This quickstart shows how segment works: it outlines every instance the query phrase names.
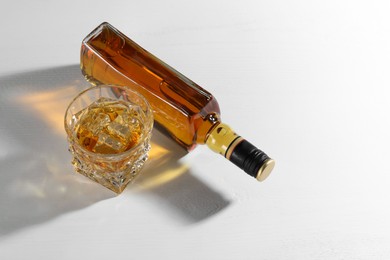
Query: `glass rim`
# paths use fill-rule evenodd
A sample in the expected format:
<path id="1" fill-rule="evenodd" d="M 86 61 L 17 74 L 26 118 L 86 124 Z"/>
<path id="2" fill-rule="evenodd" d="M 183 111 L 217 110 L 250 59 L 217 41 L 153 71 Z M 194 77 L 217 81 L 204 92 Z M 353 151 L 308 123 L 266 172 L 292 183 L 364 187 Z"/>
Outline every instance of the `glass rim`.
<path id="1" fill-rule="evenodd" d="M 64 118 L 64 127 L 67 134 L 68 140 L 72 133 L 70 127 L 68 126 L 67 119 L 69 111 L 73 103 L 81 96 L 87 92 L 94 89 L 105 88 L 109 88 L 113 87 L 122 89 L 122 90 L 131 92 L 141 98 L 146 105 L 147 109 L 147 113 L 149 113 L 150 121 L 150 128 L 147 134 L 143 135 L 142 137 L 136 145 L 132 147 L 128 150 L 118 153 L 109 154 L 99 153 L 93 152 L 88 150 L 81 145 L 77 142 L 72 142 L 72 144 L 76 145 L 84 152 L 88 155 L 92 156 L 107 157 L 116 157 L 120 156 L 121 157 L 131 153 L 138 149 L 141 144 L 143 144 L 145 140 L 150 134 L 153 128 L 154 120 L 153 113 L 150 104 L 144 96 L 138 92 L 134 90 L 130 89 L 130 87 L 118 85 L 110 84 L 97 84 L 99 85 L 94 85 L 78 93 L 71 101 L 67 107 Z"/>

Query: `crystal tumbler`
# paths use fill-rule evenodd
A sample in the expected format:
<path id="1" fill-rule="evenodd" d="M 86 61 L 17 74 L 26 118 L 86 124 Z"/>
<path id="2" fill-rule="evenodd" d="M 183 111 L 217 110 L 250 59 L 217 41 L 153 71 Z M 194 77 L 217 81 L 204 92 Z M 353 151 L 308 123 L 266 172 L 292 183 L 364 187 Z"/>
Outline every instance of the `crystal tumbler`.
<path id="1" fill-rule="evenodd" d="M 127 185 L 140 171 L 148 157 L 150 146 L 151 131 L 153 127 L 153 118 L 152 111 L 148 102 L 143 96 L 128 86 L 124 87 L 111 85 L 99 85 L 87 89 L 74 98 L 66 110 L 65 119 L 65 129 L 68 137 L 69 149 L 73 157 L 72 164 L 77 172 L 95 181 L 117 193 L 121 193 Z"/>

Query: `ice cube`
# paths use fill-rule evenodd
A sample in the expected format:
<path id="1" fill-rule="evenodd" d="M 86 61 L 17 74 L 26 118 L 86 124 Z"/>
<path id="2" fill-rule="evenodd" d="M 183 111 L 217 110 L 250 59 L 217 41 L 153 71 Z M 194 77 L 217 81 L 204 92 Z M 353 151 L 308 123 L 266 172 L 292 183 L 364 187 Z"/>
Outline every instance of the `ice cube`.
<path id="1" fill-rule="evenodd" d="M 129 112 L 127 106 L 119 101 L 116 102 L 109 105 L 111 106 L 106 106 L 105 109 L 105 113 L 109 115 L 112 122 L 113 121 L 119 116 L 117 115 L 123 115 Z"/>
<path id="2" fill-rule="evenodd" d="M 108 154 L 114 154 L 118 153 L 123 152 L 125 148 L 126 148 L 122 142 L 114 137 L 109 135 L 109 134 L 103 132 L 99 134 L 97 143 L 96 144 L 93 150 L 93 151 L 97 153 Z"/>
<path id="3" fill-rule="evenodd" d="M 109 122 L 110 122 L 110 118 L 107 114 L 101 113 L 95 113 L 97 114 L 93 114 L 89 121 L 89 122 L 86 123 L 85 126 L 93 135 L 97 136 L 102 131 L 104 127 L 106 127 Z"/>
<path id="4" fill-rule="evenodd" d="M 129 126 L 123 122 L 122 118 L 119 114 L 118 116 L 114 121 L 107 125 L 107 129 L 110 135 L 114 136 L 121 139 L 123 142 L 127 142 L 126 141 L 131 134 L 131 132 Z"/>

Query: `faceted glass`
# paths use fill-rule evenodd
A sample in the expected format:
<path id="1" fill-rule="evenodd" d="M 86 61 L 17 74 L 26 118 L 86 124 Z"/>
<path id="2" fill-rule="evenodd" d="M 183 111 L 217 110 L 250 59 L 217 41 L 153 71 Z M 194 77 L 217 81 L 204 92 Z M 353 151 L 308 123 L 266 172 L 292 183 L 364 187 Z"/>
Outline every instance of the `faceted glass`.
<path id="1" fill-rule="evenodd" d="M 77 172 L 101 184 L 117 193 L 121 193 L 126 186 L 139 172 L 147 159 L 150 148 L 151 131 L 153 126 L 153 115 L 149 104 L 143 96 L 127 87 L 123 87 L 111 85 L 97 85 L 82 92 L 70 103 L 65 115 L 65 129 L 68 135 L 69 149 L 73 156 L 72 164 Z"/>

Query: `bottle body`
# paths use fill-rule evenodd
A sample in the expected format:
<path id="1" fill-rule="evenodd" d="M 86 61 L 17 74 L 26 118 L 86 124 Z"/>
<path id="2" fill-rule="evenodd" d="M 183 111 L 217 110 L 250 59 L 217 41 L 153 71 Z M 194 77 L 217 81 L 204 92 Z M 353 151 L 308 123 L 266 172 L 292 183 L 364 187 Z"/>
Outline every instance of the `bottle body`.
<path id="1" fill-rule="evenodd" d="M 242 169 L 247 173 L 260 181 L 264 180 L 270 173 L 274 166 L 274 161 L 263 152 L 237 134 L 227 125 L 220 121 L 220 110 L 216 99 L 208 92 L 145 50 L 108 23 L 103 23 L 88 35 L 82 42 L 81 55 L 81 70 L 87 80 L 94 84 L 109 84 L 132 87 L 146 98 L 152 107 L 155 122 L 170 134 L 174 139 L 188 150 L 192 150 L 197 144 L 206 144 L 212 150 L 222 155 Z"/>
<path id="2" fill-rule="evenodd" d="M 103 23 L 83 40 L 81 52 L 81 69 L 87 80 L 94 84 L 111 84 L 135 87 L 137 91 L 147 98 L 152 107 L 155 121 L 166 130 L 182 145 L 189 150 L 193 149 L 197 143 L 201 144 L 205 143 L 210 129 L 219 122 L 220 110 L 217 101 L 211 94 L 152 55 L 107 23 Z"/>

